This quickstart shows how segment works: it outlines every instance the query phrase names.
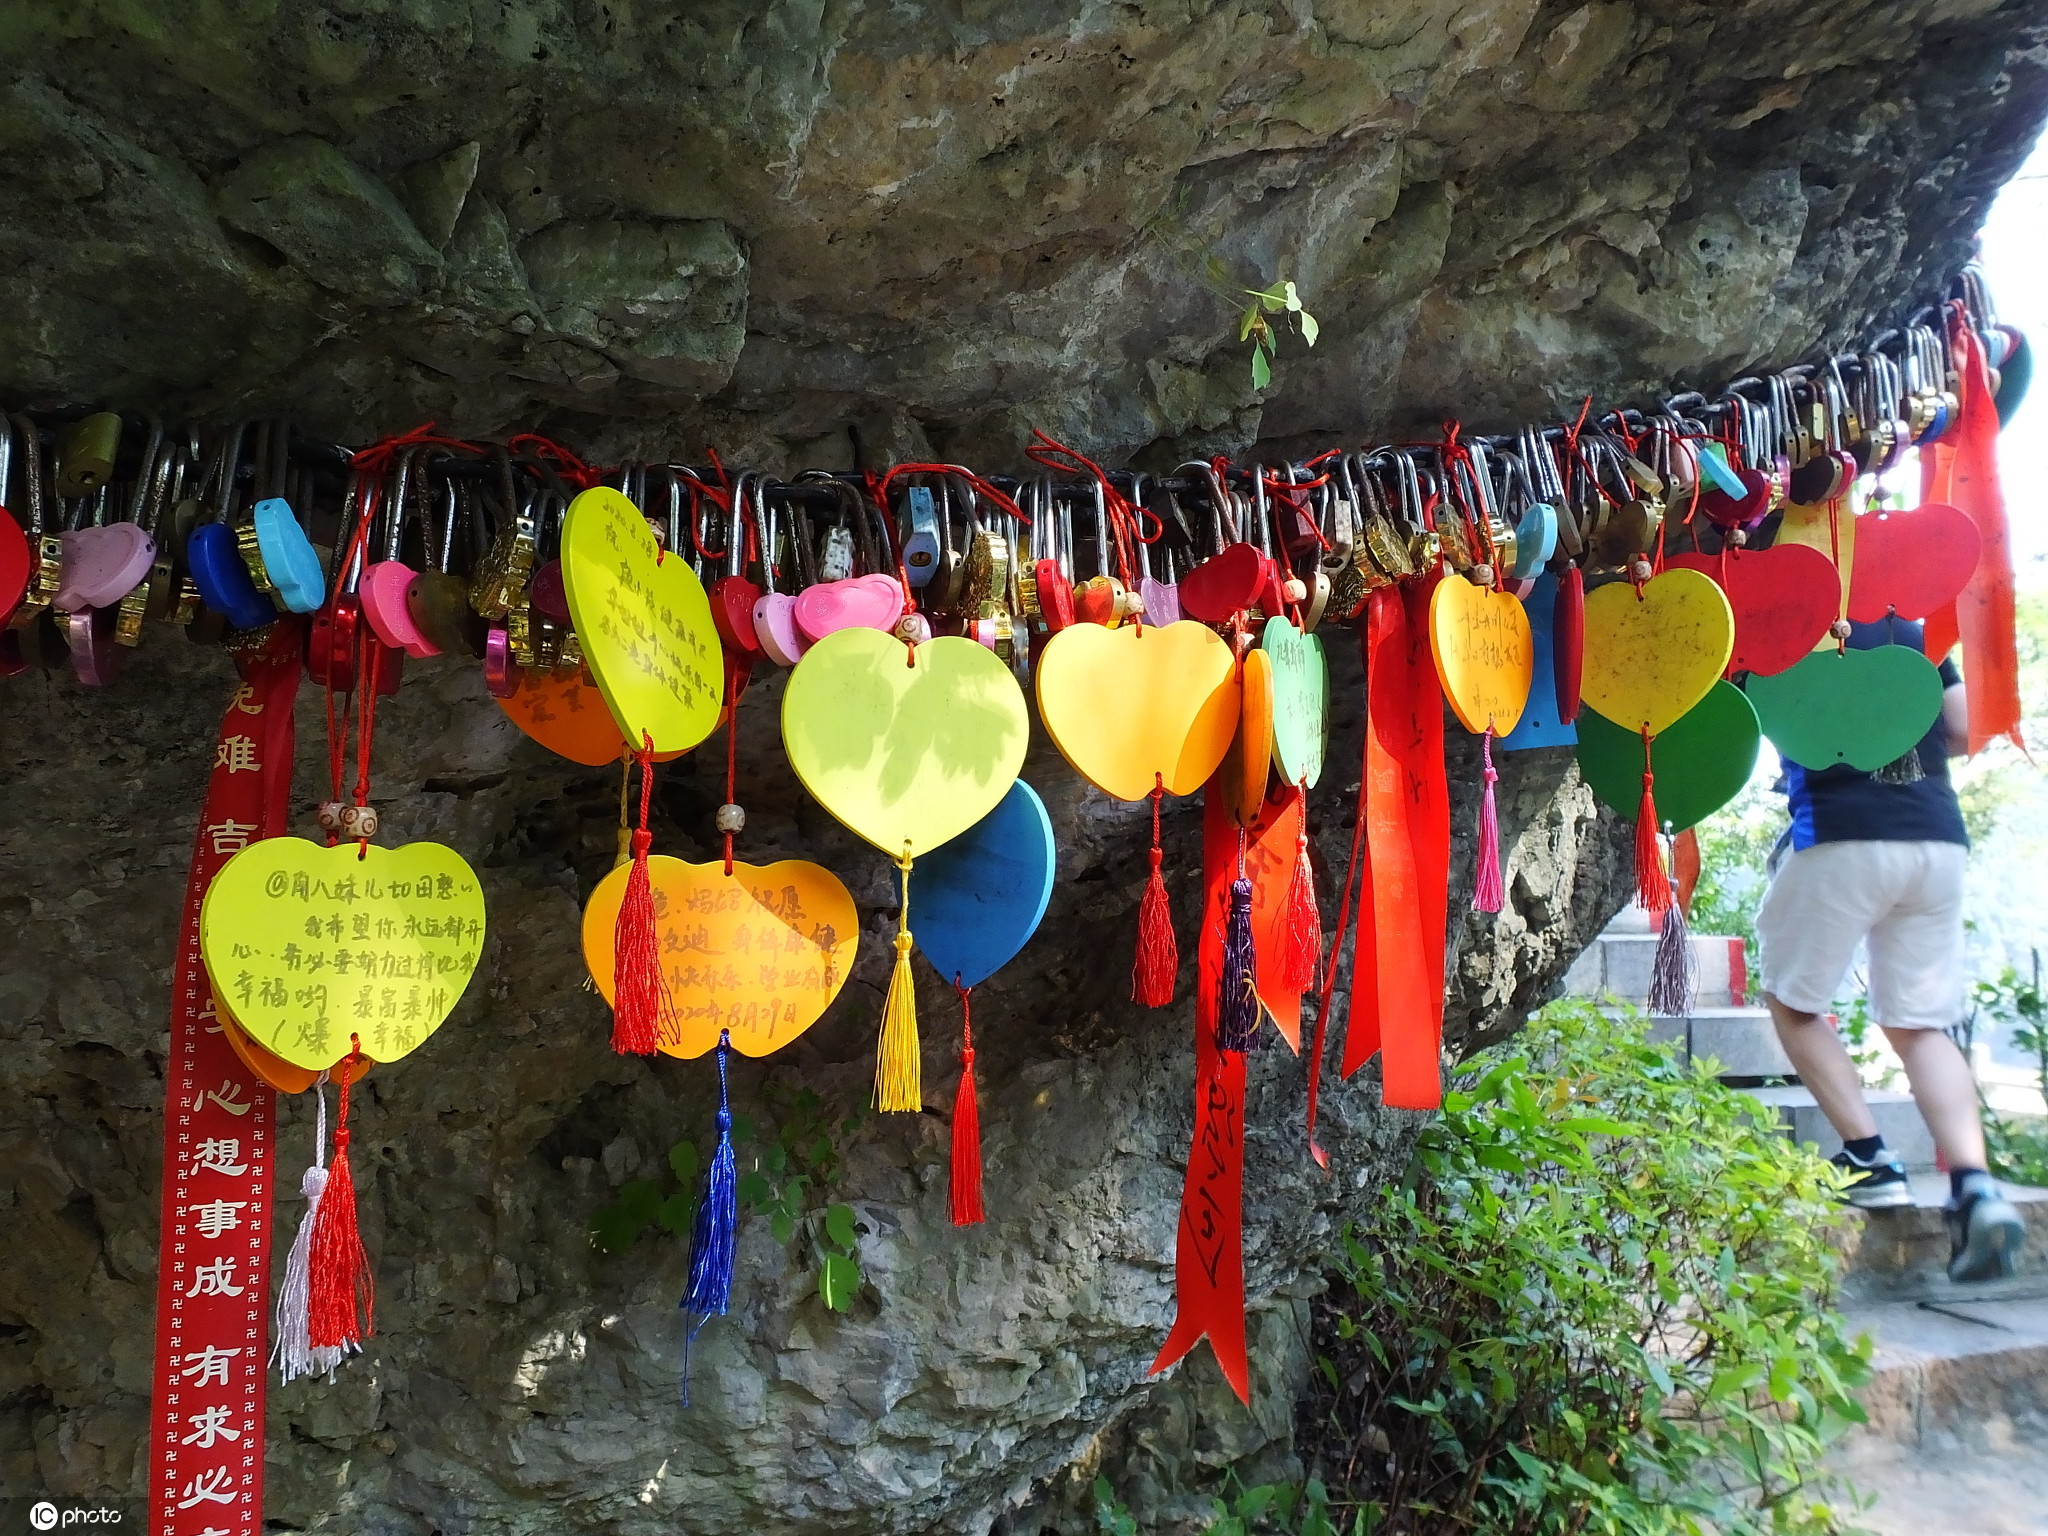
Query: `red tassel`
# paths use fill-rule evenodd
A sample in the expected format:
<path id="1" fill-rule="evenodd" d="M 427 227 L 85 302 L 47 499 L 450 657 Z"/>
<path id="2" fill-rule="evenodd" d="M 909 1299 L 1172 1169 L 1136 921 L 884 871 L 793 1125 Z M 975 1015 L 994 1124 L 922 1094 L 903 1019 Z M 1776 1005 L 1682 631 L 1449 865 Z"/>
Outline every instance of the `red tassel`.
<path id="1" fill-rule="evenodd" d="M 648 857 L 652 839 L 648 826 L 652 779 L 651 738 L 637 755 L 641 776 L 639 825 L 631 837 L 632 865 L 616 924 L 612 1048 L 621 1054 L 654 1054 L 660 1030 L 674 1030 L 673 1004 L 659 957 Z"/>
<path id="2" fill-rule="evenodd" d="M 1644 747 L 1644 771 L 1642 777 L 1642 791 L 1635 827 L 1635 870 L 1638 904 L 1647 912 L 1653 915 L 1662 913 L 1671 901 L 1671 890 L 1663 861 L 1658 819 L 1653 793 L 1654 775 L 1651 768 L 1650 735 L 1645 729 L 1642 734 Z"/>
<path id="3" fill-rule="evenodd" d="M 1498 913 L 1504 905 L 1504 880 L 1501 866 L 1495 784 L 1498 776 L 1491 758 L 1492 729 L 1490 725 L 1483 738 L 1483 788 L 1479 819 L 1473 909 L 1484 913 Z"/>
<path id="4" fill-rule="evenodd" d="M 1138 940 L 1132 975 L 1131 1000 L 1147 1007 L 1166 1007 L 1172 1004 L 1179 960 L 1170 904 L 1161 869 L 1163 856 L 1160 838 L 1160 810 L 1164 777 L 1156 774 L 1152 802 L 1152 844 L 1149 852 L 1150 874 L 1140 907 Z"/>
<path id="5" fill-rule="evenodd" d="M 360 1037 L 351 1035 L 352 1049 L 340 1072 L 341 1086 L 333 1156 L 329 1166 L 327 1184 L 317 1207 L 309 1249 L 308 1278 L 308 1342 L 313 1349 L 356 1349 L 373 1332 L 374 1282 L 358 1230 L 356 1204 L 348 1153 L 350 1143 L 349 1108 L 351 1081 L 360 1058 Z"/>
<path id="6" fill-rule="evenodd" d="M 974 1074 L 975 1052 L 972 1043 L 969 989 L 958 987 L 963 1015 L 962 1069 L 954 1103 L 951 1151 L 951 1212 L 955 1226 L 979 1224 L 985 1221 L 982 1190 L 982 1163 L 977 1095 Z"/>
<path id="7" fill-rule="evenodd" d="M 1305 788 L 1297 788 L 1300 810 L 1298 851 L 1289 896 L 1286 933 L 1287 939 L 1283 956 L 1281 989 L 1298 994 L 1315 988 L 1322 947 L 1322 929 L 1306 827 L 1307 810 Z"/>

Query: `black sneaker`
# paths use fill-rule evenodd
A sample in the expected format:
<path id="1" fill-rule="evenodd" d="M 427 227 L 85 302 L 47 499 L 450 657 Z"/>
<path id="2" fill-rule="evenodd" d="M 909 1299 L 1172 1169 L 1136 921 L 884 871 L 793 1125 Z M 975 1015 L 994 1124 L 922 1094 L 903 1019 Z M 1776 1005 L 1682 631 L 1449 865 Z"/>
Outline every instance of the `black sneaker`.
<path id="1" fill-rule="evenodd" d="M 1887 1147 L 1881 1146 L 1872 1160 L 1864 1161 L 1845 1148 L 1830 1158 L 1831 1165 L 1848 1173 L 1859 1175 L 1841 1193 L 1850 1204 L 1865 1209 L 1879 1209 L 1911 1206 L 1915 1200 L 1905 1171 Z"/>
<path id="2" fill-rule="evenodd" d="M 1955 1283 L 1973 1283 L 2005 1278 L 2013 1274 L 2026 1229 L 2017 1211 L 1987 1174 L 1968 1175 L 1960 1200 L 1950 1202 L 1943 1211 L 1953 1247 L 1948 1267 L 1949 1278 Z"/>

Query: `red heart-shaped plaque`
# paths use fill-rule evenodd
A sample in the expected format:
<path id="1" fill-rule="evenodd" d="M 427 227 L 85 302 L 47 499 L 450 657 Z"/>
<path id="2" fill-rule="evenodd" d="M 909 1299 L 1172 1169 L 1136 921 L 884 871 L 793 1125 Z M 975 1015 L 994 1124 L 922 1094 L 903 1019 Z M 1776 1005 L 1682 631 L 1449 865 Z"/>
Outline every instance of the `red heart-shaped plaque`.
<path id="1" fill-rule="evenodd" d="M 761 654 L 761 646 L 754 624 L 754 608 L 763 595 L 761 588 L 742 576 L 729 575 L 718 578 L 708 592 L 713 623 L 727 653 L 751 658 Z"/>
<path id="2" fill-rule="evenodd" d="M 1771 479 L 1761 471 L 1746 468 L 1737 472 L 1746 493 L 1738 499 L 1717 488 L 1704 490 L 1700 498 L 1700 507 L 1713 522 L 1723 527 L 1746 526 L 1760 520 L 1770 509 Z"/>
<path id="3" fill-rule="evenodd" d="M 1208 623 L 1224 623 L 1234 614 L 1251 606 L 1258 596 L 1264 581 L 1266 558 L 1254 545 L 1236 542 L 1194 568 L 1180 583 L 1181 608 L 1185 615 Z"/>
<path id="4" fill-rule="evenodd" d="M 11 515 L 0 509 L 0 623 L 11 617 L 26 593 L 32 562 L 28 543 L 20 526 Z"/>
<path id="5" fill-rule="evenodd" d="M 1795 665 L 1822 640 L 1841 607 L 1839 573 L 1826 555 L 1807 545 L 1784 544 L 1761 550 L 1730 550 L 1722 555 L 1685 554 L 1670 558 L 1668 565 L 1696 570 L 1716 581 L 1726 593 L 1734 618 L 1734 644 L 1728 671 L 1773 675 Z"/>
<path id="6" fill-rule="evenodd" d="M 1856 521 L 1848 610 L 1851 620 L 1874 623 L 1892 613 L 1903 619 L 1921 620 L 1955 598 L 1975 573 L 1981 551 L 1981 534 L 1968 515 L 1950 504 L 1929 503 L 1907 512 L 1878 511 L 1859 517 Z"/>

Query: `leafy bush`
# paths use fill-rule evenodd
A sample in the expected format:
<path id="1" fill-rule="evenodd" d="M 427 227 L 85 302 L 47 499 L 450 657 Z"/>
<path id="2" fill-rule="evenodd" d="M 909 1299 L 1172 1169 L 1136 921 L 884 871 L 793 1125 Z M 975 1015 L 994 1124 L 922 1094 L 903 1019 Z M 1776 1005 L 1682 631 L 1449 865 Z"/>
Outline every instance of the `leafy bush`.
<path id="1" fill-rule="evenodd" d="M 1613 1021 L 1581 1005 L 1544 1013 L 1521 1037 L 1479 1059 L 1477 1079 L 1447 1096 L 1442 1118 L 1424 1133 L 1408 1179 L 1385 1190 L 1343 1242 L 1339 1283 L 1318 1307 L 1318 1376 L 1303 1414 L 1300 1450 L 1328 1490 L 1328 1527 L 1349 1536 L 1558 1533 L 1562 1536 L 1837 1532 L 1816 1472 L 1823 1445 L 1863 1414 L 1850 1393 L 1868 1377 L 1868 1340 L 1851 1341 L 1828 1304 L 1833 1262 L 1823 1234 L 1835 1178 L 1817 1158 L 1754 1124 L 1743 1099 L 1644 1040 L 1640 1020 Z"/>
<path id="2" fill-rule="evenodd" d="M 1972 987 L 1973 1016 L 1986 1015 L 2008 1026 L 2013 1047 L 2031 1056 L 2044 1097 L 2048 1097 L 2048 993 L 2044 993 L 2040 976 L 2039 951 L 2035 950 L 2032 980 L 2023 979 L 2009 966 L 1993 981 L 1980 980 Z M 2028 1117 L 1998 1115 L 1985 1106 L 1984 1123 L 1992 1173 L 2016 1183 L 2038 1186 L 2048 1182 L 2048 1126 Z"/>
<path id="3" fill-rule="evenodd" d="M 861 1121 L 857 1114 L 834 1122 L 817 1094 L 804 1088 L 783 1103 L 771 1097 L 768 1106 L 781 1114 L 780 1126 L 772 1133 L 748 1115 L 735 1113 L 731 1132 L 737 1169 L 736 1198 L 741 1210 L 769 1218 L 777 1242 L 788 1244 L 801 1233 L 814 1266 L 819 1297 L 832 1310 L 846 1311 L 863 1280 L 858 1263 L 858 1230 L 854 1208 L 825 1199 L 837 1181 L 842 1161 L 837 1138 L 853 1133 Z M 591 1244 L 608 1253 L 624 1252 L 649 1228 L 689 1240 L 693 1230 L 705 1159 L 694 1137 L 671 1146 L 667 1159 L 673 1180 L 632 1180 L 620 1188 L 614 1202 L 593 1212 L 590 1225 Z"/>

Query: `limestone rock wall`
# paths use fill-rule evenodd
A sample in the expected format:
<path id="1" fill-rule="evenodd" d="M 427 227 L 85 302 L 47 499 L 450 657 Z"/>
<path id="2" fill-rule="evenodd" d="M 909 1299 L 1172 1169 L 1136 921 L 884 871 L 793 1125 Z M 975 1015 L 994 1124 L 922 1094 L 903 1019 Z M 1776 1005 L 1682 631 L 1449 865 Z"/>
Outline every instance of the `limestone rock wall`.
<path id="1" fill-rule="evenodd" d="M 1353 440 L 1458 413 L 1477 427 L 1726 373 L 1848 335 L 1939 281 L 2042 118 L 2042 0 L 1744 0 L 1718 5 L 1512 0 L 1080 5 L 379 0 L 359 7 L 83 0 L 0 15 L 0 396 L 15 406 L 96 400 L 215 420 L 273 408 L 348 440 L 436 417 L 451 432 L 537 427 L 599 453 L 723 454 L 783 470 L 940 453 L 1010 467 L 1032 423 L 1113 461 Z M 699 1336 L 693 1408 L 678 1403 L 684 1244 L 656 1236 L 613 1258 L 585 1242 L 589 1214 L 709 1115 L 710 1069 L 613 1058 L 575 947 L 579 902 L 610 862 L 616 779 L 551 760 L 499 718 L 469 667 L 425 665 L 380 715 L 378 792 L 392 836 L 449 840 L 484 872 L 492 922 L 488 960 L 443 1033 L 360 1095 L 363 1212 L 381 1288 L 376 1346 L 336 1381 L 274 1395 L 269 1473 L 272 1528 L 344 1532 L 1031 1531 L 1064 1523 L 1097 1464 L 1163 1524 L 1199 1469 L 1248 1457 L 1283 1466 L 1306 1296 L 1358 1190 L 1398 1166 L 1413 1119 L 1379 1110 L 1371 1071 L 1325 1095 L 1326 1178 L 1301 1148 L 1302 1064 L 1269 1051 L 1252 1071 L 1245 1240 L 1260 1394 L 1238 1410 L 1203 1353 L 1158 1383 L 1143 1374 L 1170 1317 L 1173 1225 L 1192 1113 L 1189 1011 L 1145 1015 L 1123 1003 L 1144 818 L 1080 786 L 1041 740 L 1026 767 L 1060 834 L 1061 878 L 1040 940 L 976 996 L 991 1223 L 959 1233 L 946 1220 L 944 1114 L 868 1119 L 844 1140 L 838 1194 L 860 1212 L 865 1287 L 848 1315 L 822 1308 L 800 1252 L 747 1223 L 734 1313 Z M 0 966 L 0 1493 L 119 1494 L 143 1482 L 168 964 L 208 742 L 230 683 L 225 659 L 158 634 L 111 690 L 32 673 L 0 684 L 0 896 L 9 942 Z M 1511 910 L 1466 916 L 1477 762 L 1456 739 L 1451 1048 L 1512 1028 L 1621 899 L 1627 850 L 1557 751 L 1503 760 Z M 891 871 L 803 797 L 782 764 L 771 687 L 745 706 L 740 771 L 753 857 L 802 853 L 838 870 L 864 908 L 864 961 L 835 1013 L 773 1062 L 735 1075 L 740 1108 L 806 1087 L 843 1113 L 865 1101 L 887 949 Z M 1324 335 L 1254 393 L 1228 305 L 1198 276 L 1211 254 L 1239 281 L 1300 281 Z M 1348 844 L 1363 681 L 1339 640 L 1330 773 L 1312 808 L 1327 900 Z M 709 756 L 666 776 L 661 846 L 707 851 L 722 784 Z M 951 1091 L 952 999 L 921 996 L 931 1102 Z M 1199 831 L 1191 805 L 1167 817 L 1180 911 L 1190 910 Z M 305 694 L 299 794 L 308 808 L 325 785 L 317 694 Z M 309 1148 L 306 1105 L 285 1110 L 283 1187 Z"/>

